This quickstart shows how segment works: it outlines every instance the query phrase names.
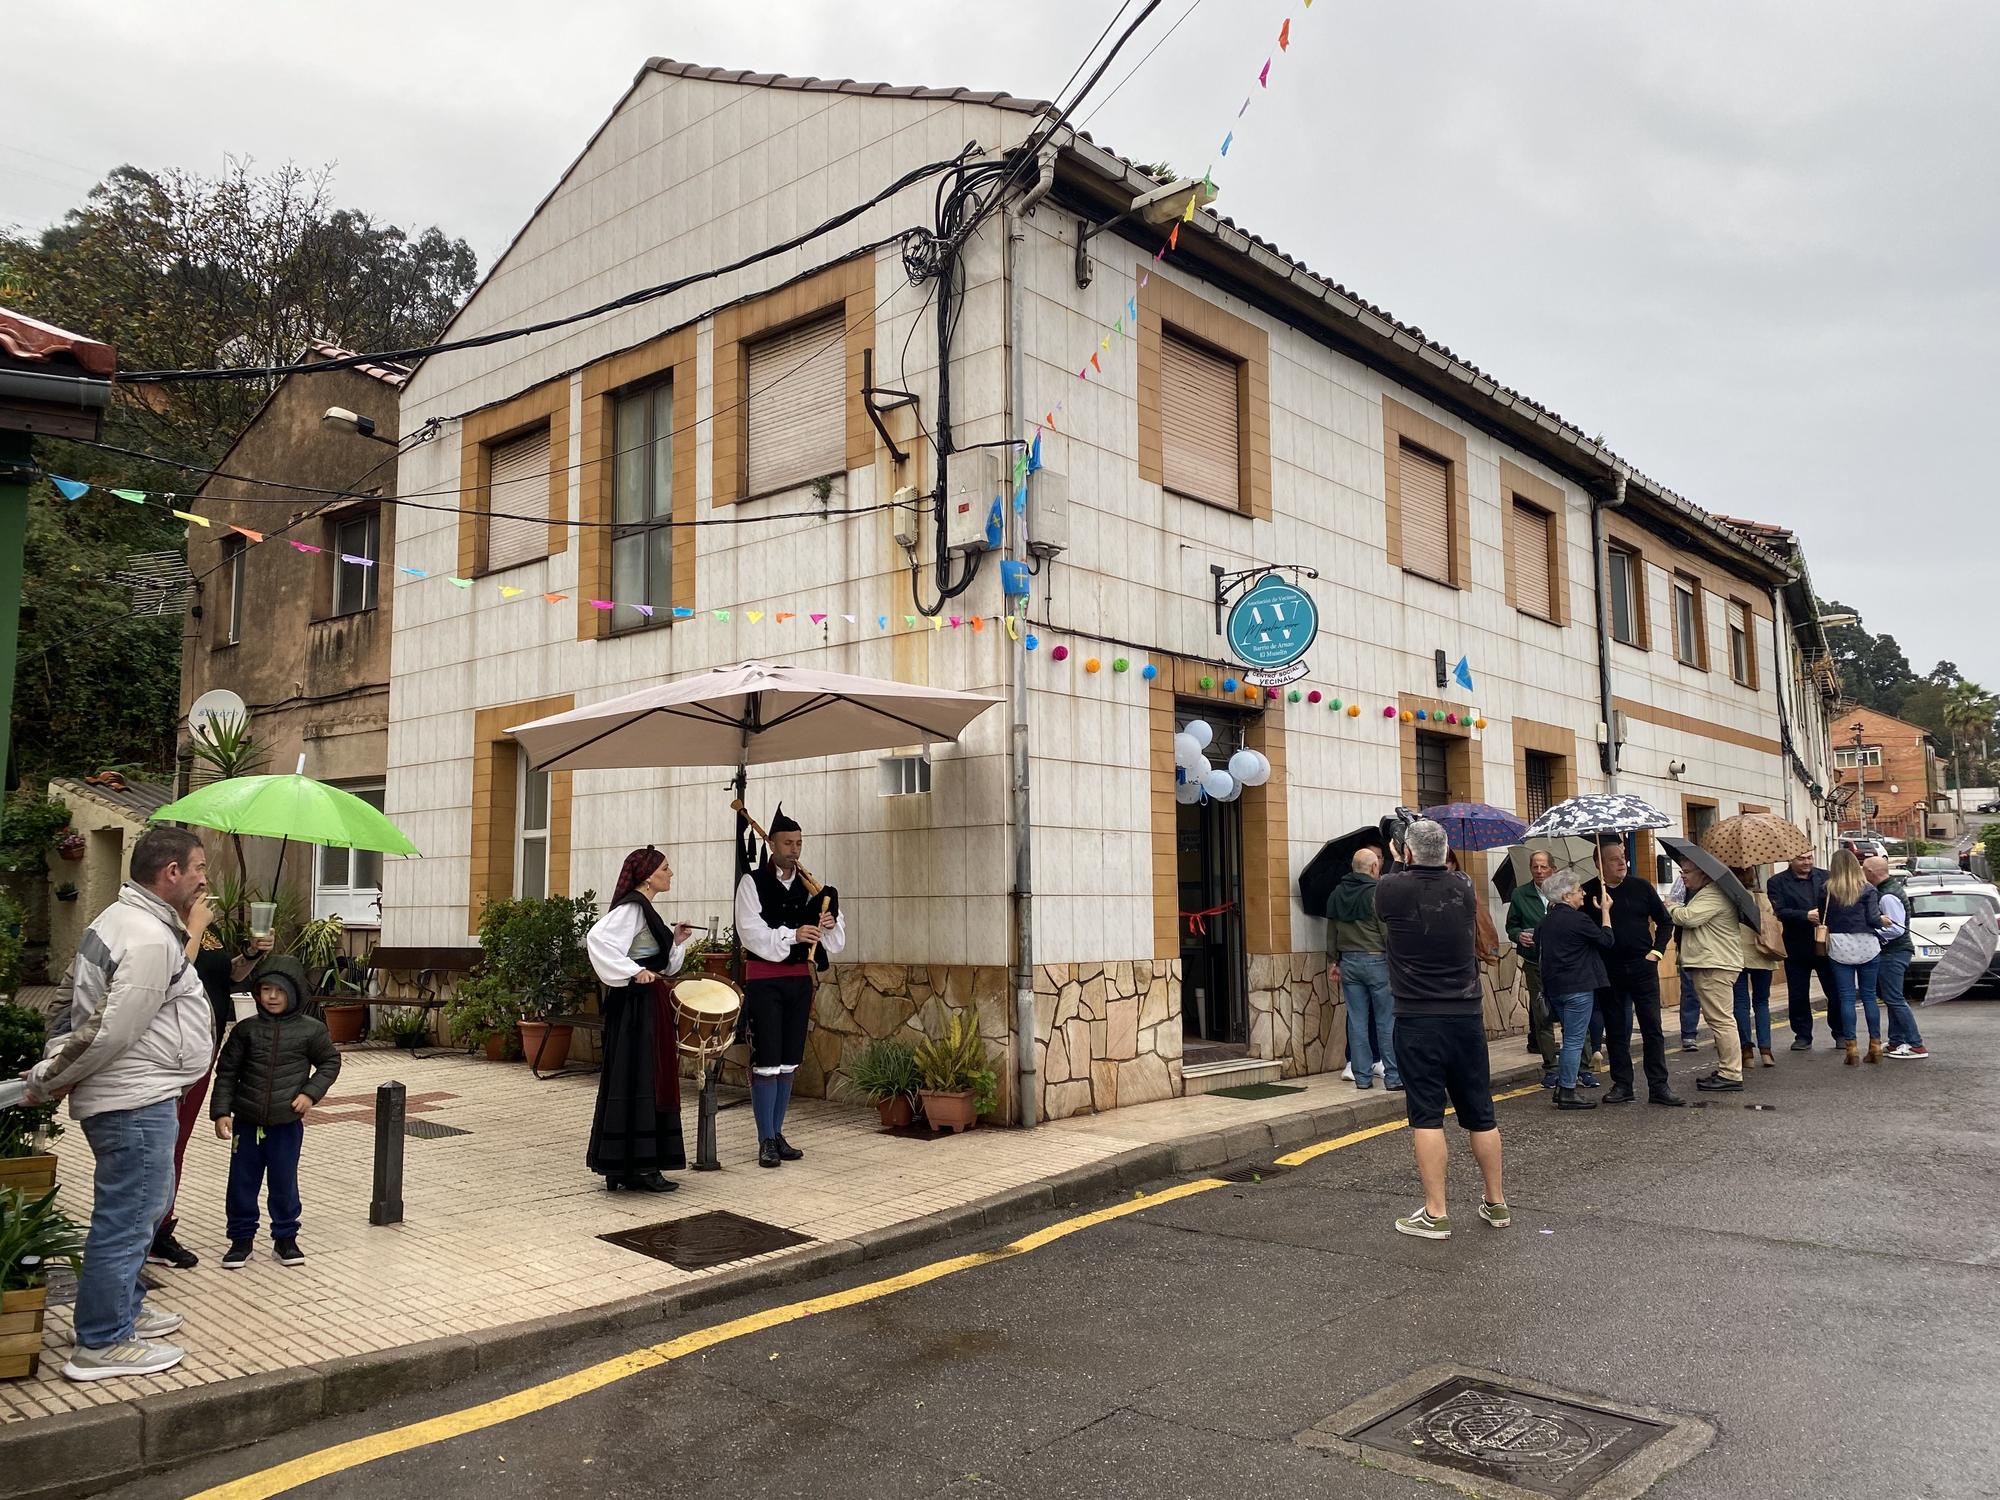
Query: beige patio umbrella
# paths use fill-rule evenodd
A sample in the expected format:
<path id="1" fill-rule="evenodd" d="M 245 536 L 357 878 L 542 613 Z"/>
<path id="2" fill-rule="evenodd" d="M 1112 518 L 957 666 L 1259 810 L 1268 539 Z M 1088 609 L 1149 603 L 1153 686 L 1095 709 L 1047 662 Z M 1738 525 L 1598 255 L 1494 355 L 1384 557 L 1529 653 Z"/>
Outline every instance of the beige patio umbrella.
<path id="1" fill-rule="evenodd" d="M 539 771 L 768 764 L 956 739 L 977 715 L 1001 700 L 994 696 L 753 661 L 672 681 L 509 729 Z"/>
<path id="2" fill-rule="evenodd" d="M 1720 820 L 1701 836 L 1698 844 L 1731 869 L 1745 869 L 1787 861 L 1799 855 L 1812 852 L 1812 844 L 1806 834 L 1781 816 L 1767 813 L 1744 813 Z"/>

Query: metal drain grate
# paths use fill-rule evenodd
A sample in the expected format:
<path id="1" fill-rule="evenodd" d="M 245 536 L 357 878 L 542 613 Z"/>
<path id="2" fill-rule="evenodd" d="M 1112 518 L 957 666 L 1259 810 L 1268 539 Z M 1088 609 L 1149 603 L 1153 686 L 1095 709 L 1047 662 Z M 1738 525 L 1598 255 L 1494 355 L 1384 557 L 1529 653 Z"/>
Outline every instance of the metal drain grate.
<path id="1" fill-rule="evenodd" d="M 713 1211 L 666 1222 L 600 1235 L 600 1239 L 666 1262 L 685 1270 L 701 1270 L 812 1241 L 810 1236 L 725 1211 Z"/>
<path id="2" fill-rule="evenodd" d="M 406 1119 L 404 1130 L 405 1136 L 423 1139 L 436 1139 L 469 1135 L 469 1130 L 423 1119 Z"/>
<path id="3" fill-rule="evenodd" d="M 1236 1183 L 1247 1183 L 1259 1181 L 1283 1174 L 1293 1169 L 1285 1166 L 1273 1164 L 1261 1166 L 1240 1168 L 1229 1172 L 1216 1174 L 1221 1181 Z"/>

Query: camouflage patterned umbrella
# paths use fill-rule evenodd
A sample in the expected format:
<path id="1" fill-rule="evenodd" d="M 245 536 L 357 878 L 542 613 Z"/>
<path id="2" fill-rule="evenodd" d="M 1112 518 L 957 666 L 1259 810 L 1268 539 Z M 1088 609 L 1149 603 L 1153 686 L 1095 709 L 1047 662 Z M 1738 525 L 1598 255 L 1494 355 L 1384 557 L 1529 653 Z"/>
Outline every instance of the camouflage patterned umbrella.
<path id="1" fill-rule="evenodd" d="M 1964 920 L 1951 944 L 1933 969 L 1921 1004 L 1927 1007 L 1957 998 L 1983 978 L 2000 942 L 2000 926 L 1982 901 L 1979 910 Z"/>
<path id="2" fill-rule="evenodd" d="M 1700 846 L 1717 857 L 1722 864 L 1732 869 L 1745 869 L 1788 861 L 1799 855 L 1813 852 L 1811 842 L 1805 833 L 1779 815 L 1766 813 L 1743 813 L 1718 821 L 1699 840 Z"/>

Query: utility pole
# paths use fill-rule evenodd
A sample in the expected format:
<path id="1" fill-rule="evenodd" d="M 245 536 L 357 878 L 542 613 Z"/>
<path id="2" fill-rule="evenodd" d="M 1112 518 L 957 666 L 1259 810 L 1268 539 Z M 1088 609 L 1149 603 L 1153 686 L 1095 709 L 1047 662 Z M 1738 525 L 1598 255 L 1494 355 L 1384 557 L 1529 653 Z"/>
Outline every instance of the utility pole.
<path id="1" fill-rule="evenodd" d="M 1854 737 L 1856 755 L 1858 832 L 1864 838 L 1869 832 L 1869 821 L 1866 803 L 1865 785 L 1866 779 L 1865 753 L 1863 747 L 1864 725 L 1857 720 L 1851 727 Z"/>

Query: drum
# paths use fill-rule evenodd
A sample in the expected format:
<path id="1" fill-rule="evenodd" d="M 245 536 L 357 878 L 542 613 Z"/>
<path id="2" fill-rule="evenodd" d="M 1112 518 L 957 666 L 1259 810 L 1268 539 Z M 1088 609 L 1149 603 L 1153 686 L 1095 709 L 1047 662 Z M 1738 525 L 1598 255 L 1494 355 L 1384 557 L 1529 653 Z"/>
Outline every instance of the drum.
<path id="1" fill-rule="evenodd" d="M 741 992 L 729 981 L 712 977 L 695 977 L 675 982 L 670 999 L 675 1013 L 678 1048 L 681 1052 L 695 1057 L 702 1065 L 718 1057 L 731 1045 L 742 1006 Z"/>

